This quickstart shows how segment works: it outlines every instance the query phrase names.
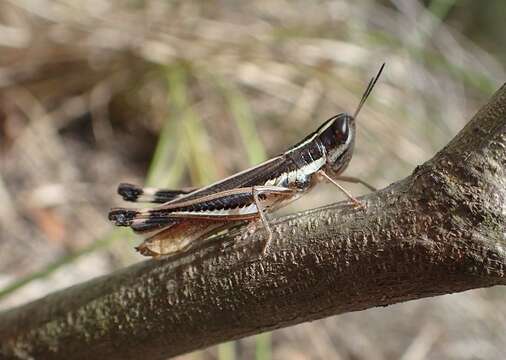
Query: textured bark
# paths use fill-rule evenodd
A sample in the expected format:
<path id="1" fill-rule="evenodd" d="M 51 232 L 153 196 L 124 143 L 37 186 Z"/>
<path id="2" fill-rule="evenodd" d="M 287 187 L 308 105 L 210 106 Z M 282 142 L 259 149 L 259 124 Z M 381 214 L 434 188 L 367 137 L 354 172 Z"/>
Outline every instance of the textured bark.
<path id="1" fill-rule="evenodd" d="M 336 314 L 425 297 L 506 283 L 506 85 L 491 100 L 452 141 L 431 160 L 415 169 L 413 175 L 361 199 L 368 204 L 365 211 L 342 203 L 278 219 L 272 226 L 274 235 L 272 248 L 264 259 L 257 256 L 264 237 L 262 230 L 250 235 L 237 235 L 209 241 L 181 256 L 161 261 L 148 260 L 106 276 L 61 291 L 29 304 L 0 314 L 0 353 L 5 357 L 48 359 L 58 358 L 161 359 L 221 342 Z"/>

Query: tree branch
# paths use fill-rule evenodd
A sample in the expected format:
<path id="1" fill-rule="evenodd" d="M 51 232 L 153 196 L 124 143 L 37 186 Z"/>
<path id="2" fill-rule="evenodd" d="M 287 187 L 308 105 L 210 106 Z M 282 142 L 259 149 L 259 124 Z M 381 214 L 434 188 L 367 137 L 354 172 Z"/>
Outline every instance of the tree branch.
<path id="1" fill-rule="evenodd" d="M 279 219 L 271 226 L 274 234 L 271 250 L 263 259 L 258 257 L 264 236 L 263 229 L 252 235 L 237 235 L 207 242 L 183 255 L 162 261 L 148 260 L 106 276 L 63 290 L 31 303 L 0 314 L 0 354 L 6 357 L 57 359 L 61 358 L 162 359 L 221 342 L 336 314 L 479 287 L 505 285 L 506 243 L 506 84 L 454 139 L 430 161 L 416 168 L 412 175 L 382 190 L 361 198 L 367 205 L 366 211 L 341 203 Z"/>

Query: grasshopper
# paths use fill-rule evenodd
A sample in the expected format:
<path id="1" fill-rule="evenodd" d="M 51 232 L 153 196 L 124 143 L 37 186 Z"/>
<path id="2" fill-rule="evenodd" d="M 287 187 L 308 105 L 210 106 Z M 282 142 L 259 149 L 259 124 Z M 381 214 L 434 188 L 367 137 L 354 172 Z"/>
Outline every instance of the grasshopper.
<path id="1" fill-rule="evenodd" d="M 376 189 L 359 179 L 341 175 L 350 162 L 353 152 L 356 133 L 356 118 L 373 89 L 385 65 L 383 64 L 375 77 L 371 79 L 353 115 L 343 113 L 333 116 L 299 142 L 283 153 L 258 165 L 204 187 L 178 190 L 143 188 L 130 184 L 123 183 L 119 185 L 118 192 L 125 201 L 158 203 L 156 207 L 145 209 L 112 208 L 108 217 L 116 226 L 129 226 L 137 233 L 150 234 L 137 249 L 143 255 L 157 257 L 183 251 L 198 239 L 242 221 L 254 224 L 261 222 L 267 235 L 262 251 L 265 255 L 272 238 L 272 233 L 265 213 L 274 211 L 305 194 L 319 182 L 328 181 L 332 183 L 350 199 L 355 206 L 364 206 L 336 181 L 360 183 L 374 191 Z"/>

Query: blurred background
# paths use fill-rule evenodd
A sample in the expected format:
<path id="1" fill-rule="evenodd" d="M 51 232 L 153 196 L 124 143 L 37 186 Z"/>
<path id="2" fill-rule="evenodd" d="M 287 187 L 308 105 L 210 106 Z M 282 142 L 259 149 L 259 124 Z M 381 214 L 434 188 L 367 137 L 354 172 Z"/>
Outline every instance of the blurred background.
<path id="1" fill-rule="evenodd" d="M 501 0 L 482 2 L 469 0 L 299 1 L 231 1 L 1 0 L 0 5 L 0 308 L 4 309 L 144 259 L 132 249 L 140 241 L 127 231 L 115 230 L 106 218 L 109 207 L 123 205 L 116 193 L 117 183 L 124 181 L 153 186 L 175 187 L 204 185 L 280 153 L 337 112 L 353 112 L 369 78 L 386 62 L 386 70 L 360 116 L 355 154 L 346 175 L 357 176 L 380 188 L 404 177 L 444 146 L 505 80 L 506 36 L 504 29 L 506 3 Z M 493 287 L 333 317 L 229 343 L 184 356 L 179 359 L 504 359 L 506 351 L 506 289 Z M 343 199 L 332 187 L 322 186 L 281 213 L 292 212 Z M 366 188 L 347 185 L 356 196 L 364 193 Z"/>

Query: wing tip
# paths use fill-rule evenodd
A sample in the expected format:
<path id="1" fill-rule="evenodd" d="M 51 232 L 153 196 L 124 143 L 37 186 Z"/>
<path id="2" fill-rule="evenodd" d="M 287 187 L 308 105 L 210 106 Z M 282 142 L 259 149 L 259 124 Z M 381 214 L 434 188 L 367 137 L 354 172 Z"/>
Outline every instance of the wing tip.
<path id="1" fill-rule="evenodd" d="M 121 208 L 114 208 L 109 211 L 108 219 L 112 222 L 117 226 L 130 226 L 132 223 L 134 219 L 138 214 L 139 212 L 136 210 Z"/>
<path id="2" fill-rule="evenodd" d="M 123 200 L 128 201 L 136 202 L 138 199 L 143 193 L 144 192 L 142 188 L 136 185 L 131 184 L 127 183 L 120 183 L 118 187 L 117 192 L 121 197 L 122 195 Z"/>

